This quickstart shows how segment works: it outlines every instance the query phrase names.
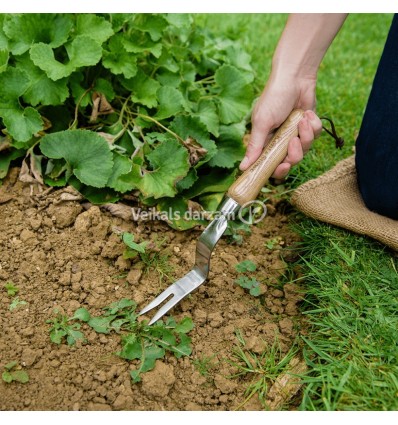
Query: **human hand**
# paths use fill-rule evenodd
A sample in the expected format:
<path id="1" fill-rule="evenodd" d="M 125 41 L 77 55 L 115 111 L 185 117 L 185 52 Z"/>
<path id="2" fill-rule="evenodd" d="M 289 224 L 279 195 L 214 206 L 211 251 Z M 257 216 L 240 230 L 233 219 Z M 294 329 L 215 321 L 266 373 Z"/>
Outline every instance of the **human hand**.
<path id="1" fill-rule="evenodd" d="M 245 157 L 240 165 L 240 169 L 244 171 L 257 160 L 266 144 L 272 138 L 274 131 L 283 123 L 294 108 L 300 108 L 306 111 L 298 127 L 298 136 L 291 139 L 288 146 L 288 153 L 284 160 L 275 170 L 272 176 L 278 180 L 285 178 L 289 172 L 291 167 L 301 161 L 310 148 L 314 139 L 319 136 L 322 130 L 322 122 L 315 113 L 315 90 L 316 82 L 315 78 L 302 78 L 281 76 L 275 77 L 272 74 L 253 111 L 252 118 L 252 130 Z"/>

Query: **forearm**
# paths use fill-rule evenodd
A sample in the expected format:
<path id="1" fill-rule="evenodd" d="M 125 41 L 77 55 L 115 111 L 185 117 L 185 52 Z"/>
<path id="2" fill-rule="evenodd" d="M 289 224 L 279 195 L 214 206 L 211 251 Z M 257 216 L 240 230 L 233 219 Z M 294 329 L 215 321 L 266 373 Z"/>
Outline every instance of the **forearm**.
<path id="1" fill-rule="evenodd" d="M 272 73 L 277 75 L 289 73 L 289 75 L 307 78 L 315 78 L 320 64 L 328 48 L 346 19 L 347 14 L 337 14 L 328 13 L 324 14 L 290 14 L 274 55 L 272 65 Z"/>

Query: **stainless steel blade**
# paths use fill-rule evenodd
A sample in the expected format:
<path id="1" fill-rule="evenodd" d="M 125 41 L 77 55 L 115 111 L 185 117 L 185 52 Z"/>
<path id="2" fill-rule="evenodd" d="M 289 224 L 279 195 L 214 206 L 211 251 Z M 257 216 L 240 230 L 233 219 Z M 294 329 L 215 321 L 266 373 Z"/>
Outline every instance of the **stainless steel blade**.
<path id="1" fill-rule="evenodd" d="M 149 325 L 157 321 L 182 299 L 205 282 L 209 274 L 211 254 L 215 246 L 227 228 L 228 219 L 234 218 L 232 217 L 240 208 L 239 204 L 227 196 L 221 204 L 217 213 L 217 217 L 207 226 L 198 239 L 196 247 L 195 265 L 193 269 L 180 279 L 171 285 L 150 303 L 140 311 L 139 315 L 144 314 L 158 306 L 172 296 L 159 310 L 151 320 Z"/>

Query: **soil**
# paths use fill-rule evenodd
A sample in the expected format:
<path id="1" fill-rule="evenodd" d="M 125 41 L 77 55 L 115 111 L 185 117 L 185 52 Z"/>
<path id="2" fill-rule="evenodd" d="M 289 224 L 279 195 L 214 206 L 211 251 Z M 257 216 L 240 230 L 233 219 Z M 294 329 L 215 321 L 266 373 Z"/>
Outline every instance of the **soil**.
<path id="1" fill-rule="evenodd" d="M 100 314 L 102 308 L 122 298 L 134 299 L 141 308 L 177 278 L 189 271 L 193 266 L 196 240 L 202 229 L 178 232 L 162 222 L 136 222 L 123 220 L 98 207 L 84 204 L 63 189 L 40 192 L 37 186 L 18 181 L 18 168 L 13 168 L 0 188 L 0 368 L 14 359 L 29 375 L 30 381 L 24 384 L 0 382 L 0 410 L 234 410 L 263 410 L 256 395 L 242 406 L 245 390 L 252 376 L 230 378 L 237 369 L 231 364 L 238 341 L 236 334 L 238 329 L 246 342 L 246 349 L 260 354 L 273 343 L 276 335 L 285 354 L 300 331 L 299 301 L 301 289 L 294 283 L 281 283 L 280 277 L 286 272 L 286 262 L 281 259 L 281 247 L 290 247 L 297 238 L 289 229 L 283 205 L 274 200 L 269 207 L 269 215 L 246 236 L 240 246 L 231 244 L 223 237 L 213 253 L 209 280 L 170 312 L 177 320 L 189 315 L 196 326 L 191 332 L 193 352 L 191 356 L 177 359 L 171 355 L 156 363 L 155 369 L 143 375 L 142 382 L 133 385 L 128 372 L 136 366 L 112 354 L 119 350 L 120 336 L 98 334 L 85 325 L 81 328 L 88 342 L 69 346 L 65 343 L 58 345 L 50 341 L 48 320 L 54 317 L 54 309 L 71 316 L 78 307 L 87 307 L 92 314 Z M 124 246 L 119 235 L 120 230 L 132 232 L 141 240 L 164 241 L 160 253 L 167 255 L 172 271 L 161 279 L 157 270 L 144 270 L 142 263 L 123 259 Z M 234 266 L 246 258 L 258 264 L 253 276 L 262 282 L 262 295 L 256 298 L 233 282 L 238 276 Z M 27 303 L 9 311 L 11 300 L 3 286 L 9 281 L 19 288 L 18 297 Z M 276 238 L 280 242 L 270 250 L 264 246 L 265 241 Z"/>

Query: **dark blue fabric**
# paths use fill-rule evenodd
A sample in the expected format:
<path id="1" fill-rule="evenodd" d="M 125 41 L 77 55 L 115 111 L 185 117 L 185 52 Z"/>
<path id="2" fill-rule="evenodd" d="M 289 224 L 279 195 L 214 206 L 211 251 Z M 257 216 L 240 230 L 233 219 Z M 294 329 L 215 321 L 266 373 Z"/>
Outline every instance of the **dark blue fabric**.
<path id="1" fill-rule="evenodd" d="M 356 144 L 356 165 L 359 189 L 366 206 L 371 210 L 380 214 L 398 220 L 398 15 L 394 15 L 392 23 L 374 80 Z"/>

